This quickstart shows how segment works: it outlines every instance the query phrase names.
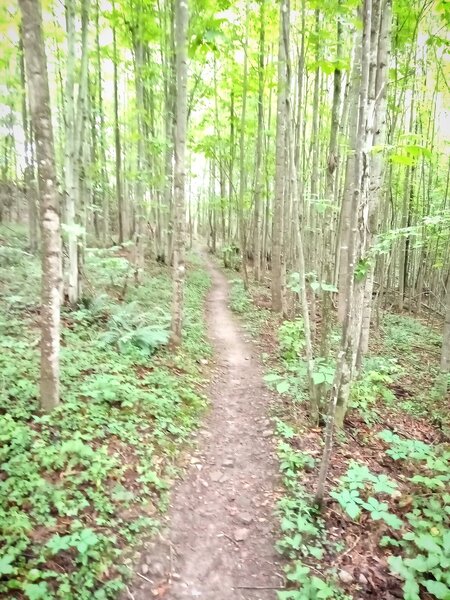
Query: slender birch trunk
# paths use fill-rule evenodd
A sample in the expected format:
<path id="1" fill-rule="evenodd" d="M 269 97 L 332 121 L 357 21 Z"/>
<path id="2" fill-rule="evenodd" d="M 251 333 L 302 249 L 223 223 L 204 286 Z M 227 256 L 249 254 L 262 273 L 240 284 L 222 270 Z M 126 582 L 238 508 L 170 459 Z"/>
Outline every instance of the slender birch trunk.
<path id="1" fill-rule="evenodd" d="M 117 48 L 117 39 L 116 28 L 114 25 L 112 29 L 113 35 L 113 85 L 114 107 L 114 133 L 115 155 L 115 169 L 116 191 L 116 197 L 118 214 L 119 230 L 119 243 L 123 243 L 127 238 L 127 227 L 122 184 L 122 148 L 120 131 L 119 114 L 118 73 L 118 62 L 119 60 Z M 115 11 L 115 5 L 113 0 L 112 6 Z"/>
<path id="2" fill-rule="evenodd" d="M 262 155 L 263 149 L 264 109 L 264 66 L 265 44 L 265 0 L 260 0 L 260 30 L 258 60 L 258 99 L 257 132 L 255 166 L 254 214 L 253 258 L 254 264 L 254 277 L 256 281 L 261 281 L 261 241 L 263 233 L 262 228 L 262 208 L 261 203 L 262 199 L 263 183 Z"/>
<path id="3" fill-rule="evenodd" d="M 284 209 L 287 174 L 287 165 L 286 132 L 287 126 L 286 113 L 287 91 L 287 70 L 286 65 L 289 35 L 289 21 L 290 5 L 289 0 L 282 0 L 280 8 L 279 41 L 278 54 L 278 82 L 276 136 L 275 167 L 274 200 L 272 223 L 272 278 L 271 282 L 272 310 L 285 313 L 285 293 L 286 281 L 283 233 Z"/>
<path id="4" fill-rule="evenodd" d="M 42 409 L 48 411 L 58 406 L 59 400 L 60 310 L 61 256 L 60 221 L 59 217 L 60 195 L 57 185 L 55 158 L 46 57 L 42 31 L 42 16 L 39 0 L 19 0 L 22 17 L 22 29 L 31 115 L 31 120 L 36 146 L 40 203 L 42 246 L 42 279 L 40 401 Z"/>
<path id="5" fill-rule="evenodd" d="M 173 283 L 171 338 L 172 343 L 176 345 L 180 344 L 182 335 L 184 284 L 185 276 L 185 157 L 187 118 L 187 37 L 188 9 L 187 0 L 176 0 L 175 11 L 176 70 L 175 125 L 174 148 L 175 159 L 174 172 L 174 240 Z"/>

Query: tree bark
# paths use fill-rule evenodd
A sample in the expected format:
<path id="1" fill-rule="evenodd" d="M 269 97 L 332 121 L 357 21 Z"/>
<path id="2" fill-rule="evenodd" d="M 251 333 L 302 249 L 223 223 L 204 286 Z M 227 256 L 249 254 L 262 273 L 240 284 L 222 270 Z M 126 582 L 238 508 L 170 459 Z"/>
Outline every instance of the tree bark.
<path id="1" fill-rule="evenodd" d="M 75 305 L 78 300 L 78 252 L 77 233 L 75 229 L 76 207 L 76 165 L 75 126 L 75 4 L 70 0 L 65 3 L 66 13 L 67 44 L 66 79 L 64 93 L 64 109 L 65 131 L 64 164 L 65 200 L 64 222 L 67 227 L 68 251 L 67 296 L 70 304 Z"/>
<path id="2" fill-rule="evenodd" d="M 145 229 L 146 221 L 145 192 L 144 179 L 147 174 L 147 168 L 144 141 L 144 74 L 143 70 L 144 66 L 144 45 L 142 39 L 142 31 L 141 22 L 139 19 L 137 25 L 137 30 L 134 34 L 134 53 L 136 105 L 138 137 L 137 146 L 137 176 L 135 190 L 136 196 L 135 200 L 136 222 L 134 259 L 135 267 L 135 279 L 137 283 L 141 282 L 144 269 L 145 255 Z M 139 12 L 142 3 L 138 2 L 136 8 Z"/>
<path id="3" fill-rule="evenodd" d="M 117 42 L 116 27 L 113 25 L 113 69 L 114 107 L 114 129 L 115 151 L 115 167 L 116 189 L 116 196 L 118 212 L 119 230 L 119 243 L 123 243 L 127 238 L 127 227 L 122 184 L 122 155 L 120 129 L 119 116 L 118 78 L 118 59 Z M 114 0 L 112 4 L 113 12 L 115 9 Z"/>
<path id="4" fill-rule="evenodd" d="M 285 191 L 287 176 L 287 161 L 288 155 L 286 145 L 286 132 L 287 126 L 286 113 L 287 91 L 287 51 L 289 47 L 289 17 L 290 9 L 289 0 L 282 0 L 280 8 L 279 41 L 278 54 L 278 82 L 275 165 L 274 200 L 272 223 L 272 258 L 271 262 L 272 270 L 271 290 L 272 302 L 272 310 L 285 313 L 285 267 L 283 231 Z"/>
<path id="5" fill-rule="evenodd" d="M 174 345 L 181 344 L 182 332 L 185 270 L 185 157 L 187 118 L 187 34 L 188 12 L 187 0 L 176 0 L 175 17 L 176 63 L 176 74 L 175 121 L 174 150 L 175 157 L 174 172 L 174 231 L 173 286 L 171 334 L 171 340 Z"/>
<path id="6" fill-rule="evenodd" d="M 28 223 L 30 251 L 34 254 L 38 249 L 38 227 L 39 220 L 37 206 L 37 198 L 34 165 L 32 159 L 32 137 L 29 125 L 28 106 L 28 96 L 26 93 L 26 86 L 25 63 L 22 36 L 22 32 L 19 44 L 20 58 L 20 69 L 21 83 L 23 91 L 22 96 L 22 122 L 24 134 L 25 158 L 24 183 L 28 206 Z"/>
<path id="7" fill-rule="evenodd" d="M 42 18 L 39 0 L 19 0 L 22 17 L 22 29 L 31 113 L 31 121 L 36 143 L 42 238 L 42 285 L 41 332 L 40 400 L 41 406 L 46 411 L 58 406 L 59 400 L 60 310 L 61 256 L 60 221 L 59 217 L 60 197 L 57 185 L 54 147 L 46 57 L 42 31 Z"/>
<path id="8" fill-rule="evenodd" d="M 253 247 L 254 277 L 256 281 L 261 281 L 261 242 L 263 233 L 262 228 L 262 207 L 263 175 L 262 162 L 263 140 L 264 118 L 263 102 L 264 98 L 264 64 L 265 42 L 265 0 L 260 0 L 260 31 L 258 61 L 258 99 L 257 132 L 255 166 L 254 214 L 254 228 Z"/>
<path id="9" fill-rule="evenodd" d="M 242 271 L 245 289 L 248 289 L 247 256 L 247 237 L 244 206 L 245 199 L 246 183 L 245 152 L 246 154 L 245 141 L 246 109 L 247 101 L 248 75 L 248 5 L 246 5 L 245 18 L 244 62 L 242 88 L 242 102 L 240 126 L 239 147 L 239 192 L 238 215 L 238 224 L 240 251 L 242 258 Z"/>
<path id="10" fill-rule="evenodd" d="M 377 35 L 378 42 L 377 47 L 374 51 L 376 63 L 373 70 L 372 81 L 369 92 L 370 103 L 369 111 L 373 111 L 373 122 L 371 126 L 372 146 L 377 147 L 384 146 L 386 138 L 387 83 L 391 42 L 392 6 L 391 0 L 376 0 L 378 15 L 377 23 L 379 28 Z M 377 226 L 377 218 L 380 201 L 384 188 L 385 152 L 372 152 L 368 202 L 368 213 L 366 237 L 366 248 L 369 249 L 372 245 Z M 362 317 L 361 334 L 358 351 L 357 368 L 361 366 L 362 357 L 368 352 L 374 278 L 374 266 L 371 264 L 364 286 L 363 312 Z"/>
<path id="11" fill-rule="evenodd" d="M 447 279 L 446 306 L 446 310 L 444 326 L 443 331 L 443 341 L 442 346 L 440 367 L 442 372 L 448 375 L 450 372 L 450 276 Z"/>

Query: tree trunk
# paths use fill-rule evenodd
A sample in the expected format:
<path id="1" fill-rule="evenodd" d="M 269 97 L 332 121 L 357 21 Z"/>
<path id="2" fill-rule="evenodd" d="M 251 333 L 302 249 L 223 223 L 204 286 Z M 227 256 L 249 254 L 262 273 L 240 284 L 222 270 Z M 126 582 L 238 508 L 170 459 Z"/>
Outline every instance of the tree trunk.
<path id="1" fill-rule="evenodd" d="M 257 132 L 255 166 L 254 214 L 253 260 L 254 264 L 254 277 L 256 281 L 261 281 L 261 242 L 263 234 L 262 227 L 262 202 L 263 180 L 262 158 L 263 144 L 264 114 L 263 106 L 264 94 L 264 64 L 265 42 L 265 0 L 260 0 L 260 32 L 258 62 L 258 101 Z"/>
<path id="2" fill-rule="evenodd" d="M 26 88 L 25 63 L 22 32 L 19 44 L 20 58 L 20 68 L 21 84 L 23 89 L 22 100 L 22 120 L 24 135 L 25 165 L 24 174 L 24 184 L 28 207 L 28 223 L 30 251 L 34 254 L 38 249 L 38 222 L 37 199 L 34 169 L 32 158 L 32 138 L 29 123 Z"/>
<path id="3" fill-rule="evenodd" d="M 114 26 L 112 30 L 113 34 L 113 77 L 114 99 L 114 129 L 115 151 L 115 167 L 116 189 L 116 196 L 118 213 L 119 231 L 119 243 L 123 243 L 127 238 L 127 228 L 122 183 L 122 155 L 119 116 L 118 78 L 118 60 L 116 27 Z M 115 9 L 115 4 L 113 0 L 112 4 L 113 12 Z"/>
<path id="4" fill-rule="evenodd" d="M 279 41 L 278 56 L 278 83 L 275 163 L 274 200 L 272 223 L 272 275 L 271 284 L 272 310 L 285 313 L 285 267 L 283 233 L 284 209 L 286 180 L 288 176 L 287 167 L 286 131 L 287 127 L 286 114 L 287 90 L 287 52 L 289 48 L 289 19 L 290 7 L 289 0 L 282 0 L 280 8 Z"/>
<path id="5" fill-rule="evenodd" d="M 248 60 L 247 56 L 248 52 L 248 5 L 246 5 L 245 15 L 246 31 L 244 43 L 244 60 L 242 90 L 242 103 L 240 127 L 239 148 L 239 192 L 238 215 L 238 224 L 240 251 L 242 258 L 242 270 L 245 289 L 248 289 L 247 256 L 247 237 L 244 206 L 246 187 L 245 153 L 246 153 L 245 142 L 246 109 L 247 101 L 248 73 Z"/>
<path id="6" fill-rule="evenodd" d="M 135 279 L 137 283 L 141 282 L 144 267 L 145 257 L 145 236 L 146 214 L 144 193 L 145 193 L 144 179 L 147 174 L 147 167 L 145 158 L 144 135 L 144 75 L 143 71 L 144 63 L 144 47 L 142 39 L 141 24 L 138 20 L 137 31 L 134 42 L 135 78 L 136 102 L 137 124 L 138 135 L 137 148 L 137 176 L 135 190 L 136 229 L 135 234 L 135 261 Z M 139 2 L 137 9 L 141 8 Z"/>
<path id="7" fill-rule="evenodd" d="M 36 145 L 42 236 L 42 280 L 40 402 L 43 410 L 50 410 L 57 406 L 59 402 L 60 312 L 61 256 L 60 221 L 59 217 L 60 199 L 57 185 L 54 147 L 46 57 L 42 31 L 42 18 L 39 0 L 19 0 L 22 17 L 23 44 L 25 55 L 31 113 L 31 119 Z"/>
<path id="8" fill-rule="evenodd" d="M 171 340 L 174 345 L 180 344 L 182 333 L 184 285 L 185 275 L 185 156 L 187 117 L 187 35 L 188 13 L 187 0 L 176 0 L 175 21 L 176 55 L 176 76 L 175 119 L 174 152 L 175 156 L 174 173 L 174 234 L 173 283 Z"/>
<path id="9" fill-rule="evenodd" d="M 373 110 L 373 121 L 371 125 L 372 145 L 376 147 L 384 146 L 386 138 L 386 123 L 388 70 L 391 42 L 392 4 L 391 0 L 378 0 L 376 4 L 379 12 L 377 21 L 379 29 L 377 44 L 373 80 L 369 92 L 370 105 L 369 111 Z M 371 248 L 377 227 L 377 219 L 380 200 L 384 187 L 385 158 L 384 153 L 376 152 L 371 155 L 371 169 L 369 186 L 367 232 L 366 245 L 367 249 Z M 364 286 L 363 312 L 362 317 L 361 334 L 358 351 L 357 365 L 358 369 L 361 365 L 362 357 L 368 352 L 374 277 L 374 266 L 371 264 Z"/>
<path id="10" fill-rule="evenodd" d="M 446 280 L 446 284 L 445 313 L 443 330 L 440 366 L 440 371 L 437 377 L 434 390 L 434 396 L 445 401 L 447 397 L 450 384 L 450 272 L 449 270 Z"/>
<path id="11" fill-rule="evenodd" d="M 358 107 L 361 73 L 361 56 L 358 50 L 361 45 L 361 33 L 355 38 L 355 46 L 356 50 L 353 63 L 350 86 L 349 98 L 348 145 L 344 190 L 341 209 L 338 257 L 339 266 L 338 281 L 338 319 L 343 324 L 347 311 L 346 300 L 348 296 L 350 242 L 349 241 L 354 220 L 356 215 L 352 214 L 353 191 L 356 155 L 357 134 L 358 126 Z"/>
<path id="12" fill-rule="evenodd" d="M 96 62 L 98 89 L 98 109 L 100 126 L 98 131 L 99 141 L 99 148 L 98 159 L 100 162 L 100 176 L 99 194 L 101 201 L 101 237 L 102 245 L 106 246 L 109 230 L 109 199 L 107 190 L 109 190 L 107 172 L 105 140 L 105 120 L 103 104 L 103 91 L 102 64 L 100 44 L 100 25 L 99 21 L 100 11 L 99 0 L 97 0 L 96 5 Z"/>
<path id="13" fill-rule="evenodd" d="M 77 233 L 75 225 L 76 213 L 76 163 L 75 124 L 75 4 L 70 0 L 66 4 L 67 49 L 66 78 L 64 96 L 65 137 L 64 160 L 65 200 L 65 211 L 64 220 L 67 227 L 68 251 L 67 296 L 70 304 L 75 305 L 78 300 L 78 252 Z"/>

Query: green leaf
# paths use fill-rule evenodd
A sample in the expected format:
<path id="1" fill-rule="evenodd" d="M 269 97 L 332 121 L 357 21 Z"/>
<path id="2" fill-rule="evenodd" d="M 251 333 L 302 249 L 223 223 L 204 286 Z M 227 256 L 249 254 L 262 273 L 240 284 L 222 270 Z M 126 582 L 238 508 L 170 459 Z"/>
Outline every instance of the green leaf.
<path id="1" fill-rule="evenodd" d="M 450 557 L 450 529 L 447 529 L 443 535 L 443 542 L 444 554 L 449 557 Z"/>
<path id="2" fill-rule="evenodd" d="M 398 556 L 389 556 L 388 561 L 389 565 L 392 571 L 402 577 L 406 580 L 411 579 L 413 576 L 412 572 L 405 565 L 402 557 Z"/>
<path id="3" fill-rule="evenodd" d="M 264 381 L 271 383 L 272 382 L 278 381 L 283 378 L 282 377 L 281 375 L 274 373 L 271 373 L 267 374 L 263 377 Z"/>
<path id="4" fill-rule="evenodd" d="M 441 554 L 441 549 L 434 539 L 430 534 L 422 534 L 414 537 L 414 542 L 419 549 L 429 551 L 427 552 Z"/>
<path id="5" fill-rule="evenodd" d="M 0 575 L 8 575 L 13 573 L 15 569 L 14 568 L 11 564 L 14 561 L 15 557 L 9 554 L 7 554 L 2 557 L 0 557 Z"/>
<path id="6" fill-rule="evenodd" d="M 411 576 L 410 578 L 406 579 L 403 589 L 404 593 L 404 600 L 420 600 L 420 589 L 418 584 L 416 580 Z"/>
<path id="7" fill-rule="evenodd" d="M 277 384 L 276 389 L 279 394 L 282 394 L 288 392 L 290 388 L 290 385 L 288 380 L 284 379 Z"/>
<path id="8" fill-rule="evenodd" d="M 404 524 L 402 520 L 394 514 L 393 513 L 385 512 L 382 517 L 386 524 L 393 529 L 397 529 L 397 530 L 402 528 Z"/>
<path id="9" fill-rule="evenodd" d="M 307 546 L 308 551 L 310 555 L 319 560 L 323 559 L 324 551 L 322 548 L 315 546 Z"/>
<path id="10" fill-rule="evenodd" d="M 29 583 L 24 586 L 24 590 L 25 594 L 29 600 L 43 600 L 49 598 L 49 590 L 48 586 L 46 582 L 40 582 L 39 584 Z"/>
<path id="11" fill-rule="evenodd" d="M 423 573 L 428 571 L 428 566 L 427 559 L 424 555 L 420 554 L 413 559 L 405 559 L 404 563 L 407 567 Z"/>
<path id="12" fill-rule="evenodd" d="M 38 569 L 34 568 L 35 569 L 31 569 L 27 574 L 27 578 L 31 581 L 35 581 L 40 578 L 41 578 L 42 574 L 42 571 Z"/>
<path id="13" fill-rule="evenodd" d="M 302 600 L 301 593 L 295 590 L 291 590 L 289 591 L 276 591 L 278 600 Z"/>
<path id="14" fill-rule="evenodd" d="M 450 588 L 441 582 L 436 581 L 432 580 L 426 580 L 423 584 L 427 591 L 433 595 L 439 600 L 450 600 Z"/>
<path id="15" fill-rule="evenodd" d="M 94 546 L 98 543 L 99 539 L 93 530 L 89 528 L 85 528 L 80 534 L 79 540 L 76 544 L 78 551 L 82 554 L 86 552 L 89 547 Z"/>
<path id="16" fill-rule="evenodd" d="M 381 473 L 373 484 L 373 488 L 374 492 L 379 493 L 391 494 L 397 489 L 398 485 L 387 476 Z"/>
<path id="17" fill-rule="evenodd" d="M 332 292 L 336 293 L 338 292 L 338 288 L 333 284 L 322 282 L 321 286 L 322 290 L 328 292 Z"/>
<path id="18" fill-rule="evenodd" d="M 294 566 L 294 568 L 289 570 L 287 574 L 287 578 L 289 581 L 298 582 L 300 583 L 304 581 L 307 576 L 309 575 L 310 569 L 304 565 L 299 561 L 297 561 Z"/>
<path id="19" fill-rule="evenodd" d="M 60 536 L 59 534 L 55 534 L 52 538 L 49 539 L 46 545 L 54 555 L 63 550 L 69 549 L 71 545 L 70 542 L 72 537 L 67 535 L 65 536 Z"/>
<path id="20" fill-rule="evenodd" d="M 324 372 L 320 371 L 318 372 L 313 372 L 312 376 L 313 382 L 316 385 L 318 385 L 325 382 L 326 378 L 326 376 Z"/>
<path id="21" fill-rule="evenodd" d="M 359 516 L 361 512 L 359 506 L 355 503 L 349 503 L 345 506 L 345 510 L 350 517 L 354 520 L 356 520 Z"/>

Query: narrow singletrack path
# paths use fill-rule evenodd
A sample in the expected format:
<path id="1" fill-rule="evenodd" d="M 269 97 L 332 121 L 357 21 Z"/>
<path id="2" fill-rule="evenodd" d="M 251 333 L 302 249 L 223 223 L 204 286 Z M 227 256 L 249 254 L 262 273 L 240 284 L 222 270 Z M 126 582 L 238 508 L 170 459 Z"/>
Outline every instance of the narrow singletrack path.
<path id="1" fill-rule="evenodd" d="M 128 591 L 128 597 L 137 600 L 149 600 L 156 597 L 171 600 L 186 600 L 196 598 L 204 600 L 275 600 L 277 589 L 283 586 L 281 566 L 275 548 L 274 492 L 277 481 L 277 469 L 268 417 L 270 393 L 263 384 L 261 368 L 255 356 L 255 349 L 233 317 L 228 306 L 228 281 L 209 259 L 205 259 L 212 279 L 212 287 L 207 302 L 208 331 L 215 355 L 215 369 L 208 393 L 211 401 L 211 407 L 199 435 L 198 449 L 184 478 L 174 490 L 167 520 L 167 528 L 156 541 L 146 545 L 134 584 Z"/>

